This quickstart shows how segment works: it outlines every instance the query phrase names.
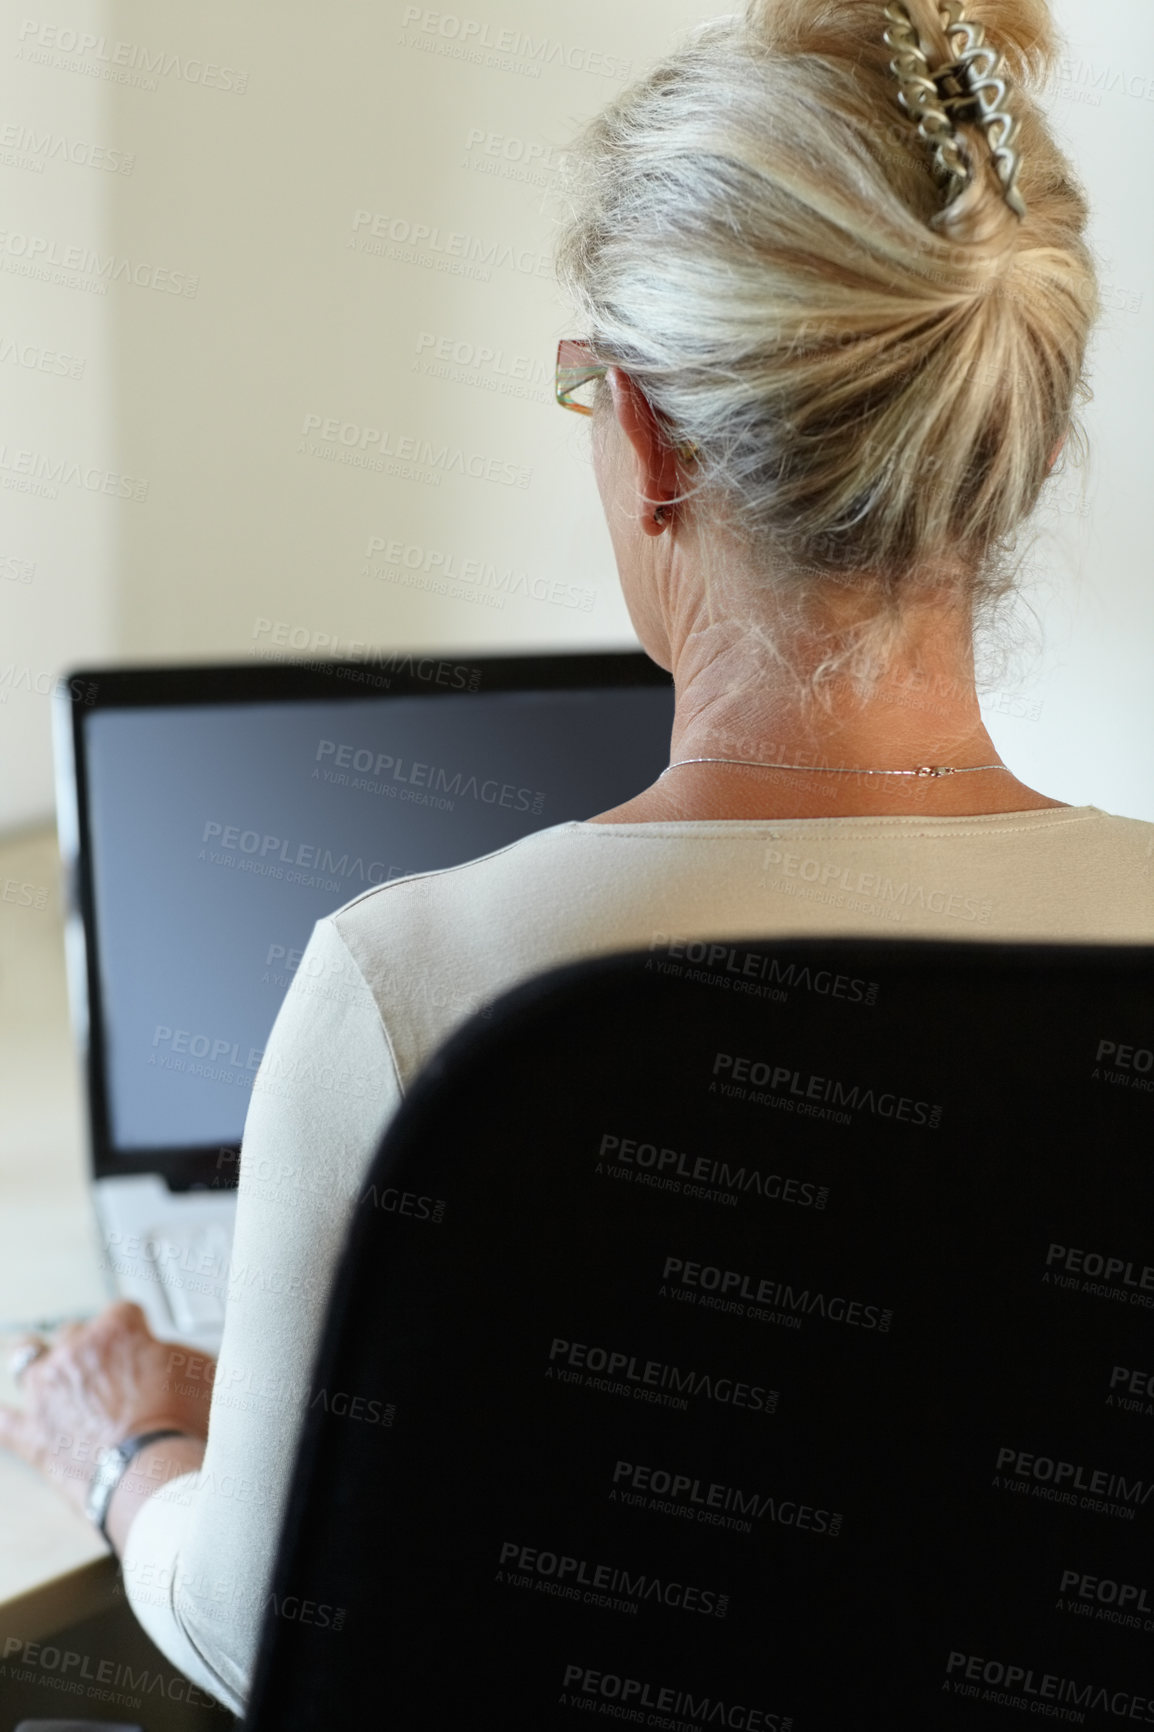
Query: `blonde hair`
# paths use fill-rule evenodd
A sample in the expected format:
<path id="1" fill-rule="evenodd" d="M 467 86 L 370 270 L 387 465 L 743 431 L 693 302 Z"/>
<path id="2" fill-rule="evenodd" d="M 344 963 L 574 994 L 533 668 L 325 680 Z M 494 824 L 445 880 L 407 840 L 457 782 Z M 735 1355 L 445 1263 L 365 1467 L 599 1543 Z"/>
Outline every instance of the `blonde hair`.
<path id="1" fill-rule="evenodd" d="M 558 273 L 577 305 L 598 359 L 629 372 L 649 399 L 672 444 L 693 441 L 698 455 L 684 470 L 685 492 L 731 524 L 774 589 L 779 619 L 808 617 L 813 599 L 849 587 L 869 597 L 868 618 L 840 637 L 819 672 L 847 671 L 864 691 L 884 673 L 916 589 L 945 582 L 977 619 L 1010 591 L 1017 534 L 1038 503 L 1059 441 L 1086 449 L 1074 405 L 1089 400 L 1084 360 L 1100 301 L 1085 233 L 1088 203 L 1028 89 L 1050 70 L 1059 50 L 1046 0 L 976 0 L 965 11 L 1004 58 L 1024 219 L 1009 209 L 980 124 L 956 128 L 971 181 L 947 209 L 928 146 L 899 102 L 882 0 L 752 0 L 744 16 L 708 23 L 603 110 L 576 143 L 571 211 L 558 247 Z M 931 73 L 954 58 L 936 0 L 906 0 Z"/>

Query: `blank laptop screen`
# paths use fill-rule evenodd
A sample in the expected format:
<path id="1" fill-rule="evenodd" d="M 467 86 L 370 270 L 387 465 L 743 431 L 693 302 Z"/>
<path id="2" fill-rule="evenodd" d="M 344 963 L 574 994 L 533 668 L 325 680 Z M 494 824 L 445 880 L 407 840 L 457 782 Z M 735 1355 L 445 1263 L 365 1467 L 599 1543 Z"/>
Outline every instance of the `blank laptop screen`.
<path id="1" fill-rule="evenodd" d="M 542 829 L 607 810 L 648 786 L 668 761 L 673 705 L 672 686 L 634 688 L 97 709 L 86 720 L 88 817 L 110 1141 L 124 1155 L 239 1143 L 254 1077 L 273 1022 L 315 922 L 379 882 L 475 859 Z"/>

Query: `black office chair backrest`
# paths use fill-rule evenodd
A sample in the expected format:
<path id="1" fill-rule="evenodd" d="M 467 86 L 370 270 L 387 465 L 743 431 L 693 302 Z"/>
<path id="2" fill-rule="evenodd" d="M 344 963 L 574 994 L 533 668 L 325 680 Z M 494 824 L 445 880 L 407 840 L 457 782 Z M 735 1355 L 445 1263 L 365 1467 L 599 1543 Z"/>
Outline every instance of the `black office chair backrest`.
<path id="1" fill-rule="evenodd" d="M 326 1324 L 266 1621 L 248 1732 L 354 1726 L 549 1732 L 599 1717 L 650 1728 L 916 1732 L 1003 1724 L 1006 1707 L 1081 1709 L 1095 1725 L 1154 1689 L 1154 949 L 804 939 L 666 950 L 581 964 L 526 983 L 454 1035 L 418 1078 L 370 1167 Z"/>

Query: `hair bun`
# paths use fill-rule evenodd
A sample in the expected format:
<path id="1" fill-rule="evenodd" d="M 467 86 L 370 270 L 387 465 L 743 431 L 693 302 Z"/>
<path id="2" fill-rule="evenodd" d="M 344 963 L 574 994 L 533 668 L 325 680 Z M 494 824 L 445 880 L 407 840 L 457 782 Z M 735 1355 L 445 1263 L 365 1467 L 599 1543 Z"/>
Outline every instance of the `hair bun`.
<path id="1" fill-rule="evenodd" d="M 1045 487 L 1054 450 L 1068 431 L 1083 448 L 1074 404 L 1085 399 L 1085 362 L 1098 302 L 1085 196 L 1025 79 L 1048 71 L 1058 45 L 1046 0 L 965 0 L 961 19 L 939 0 L 902 0 L 940 110 L 969 176 L 960 194 L 936 182 L 933 125 L 920 138 L 887 42 L 887 0 L 748 0 L 749 11 L 703 23 L 591 121 L 573 153 L 572 209 L 557 259 L 597 359 L 623 368 L 645 395 L 672 444 L 693 443 L 684 492 L 704 529 L 719 523 L 773 597 L 772 630 L 791 610 L 858 584 L 874 608 L 860 640 L 862 670 L 887 666 L 902 605 L 928 582 L 956 592 L 980 619 L 1011 587 L 1016 540 Z M 988 72 L 937 80 L 964 52 L 956 22 L 980 27 L 1005 79 L 1004 102 L 973 101 Z M 1006 197 L 1019 169 L 1024 221 Z M 1015 174 L 1000 175 L 998 151 L 1015 153 Z M 997 128 L 995 109 L 1004 109 L 1015 130 Z"/>
<path id="2" fill-rule="evenodd" d="M 789 55 L 811 54 L 886 64 L 889 56 L 882 39 L 885 27 L 884 6 L 860 0 L 749 0 L 748 23 L 773 52 Z M 963 17 L 984 27 L 988 43 L 1003 56 L 1011 78 L 1022 84 L 1043 81 L 1057 60 L 1059 52 L 1057 32 L 1048 0 L 964 0 Z M 932 63 L 947 64 L 951 58 L 942 10 L 935 0 L 907 0 L 907 8 Z"/>

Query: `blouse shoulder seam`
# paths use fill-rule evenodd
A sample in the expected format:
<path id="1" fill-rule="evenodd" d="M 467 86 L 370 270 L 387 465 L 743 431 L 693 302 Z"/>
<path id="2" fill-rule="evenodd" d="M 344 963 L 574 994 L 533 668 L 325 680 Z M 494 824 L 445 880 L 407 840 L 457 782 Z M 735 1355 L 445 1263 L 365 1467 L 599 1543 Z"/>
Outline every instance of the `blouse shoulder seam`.
<path id="1" fill-rule="evenodd" d="M 404 1083 L 394 1044 L 379 1002 L 358 961 L 339 926 L 339 916 L 343 909 L 323 917 L 318 923 L 331 928 L 353 968 L 373 1006 L 393 1070 L 399 1093 L 403 1097 L 405 1093 Z"/>
<path id="2" fill-rule="evenodd" d="M 652 841 L 708 841 L 746 839 L 755 840 L 760 835 L 790 836 L 803 827 L 815 827 L 846 841 L 908 834 L 882 818 L 866 821 L 863 827 L 842 826 L 837 820 L 825 819 L 735 821 L 750 826 L 739 833 L 704 820 L 692 828 L 674 821 L 667 825 L 659 821 L 634 824 L 582 825 L 586 830 L 617 834 L 616 839 Z M 918 837 L 945 839 L 956 837 L 969 839 L 992 835 L 1025 835 L 1035 830 L 1035 826 L 1011 823 L 963 828 L 966 818 L 928 821 L 921 828 L 911 832 Z M 1094 808 L 1064 816 L 1052 816 L 1046 829 L 1110 816 Z M 936 827 L 942 822 L 959 825 L 946 831 Z M 906 816 L 898 815 L 896 824 L 907 824 Z"/>
<path id="3" fill-rule="evenodd" d="M 381 892 L 429 878 L 444 877 L 489 860 L 494 859 L 529 841 L 535 840 L 546 832 L 534 831 L 486 854 L 447 867 L 435 868 L 409 874 L 402 878 L 372 885 L 325 919 L 334 920 Z M 572 826 L 564 825 L 550 828 L 568 828 Z M 581 821 L 573 821 L 573 828 Z"/>

